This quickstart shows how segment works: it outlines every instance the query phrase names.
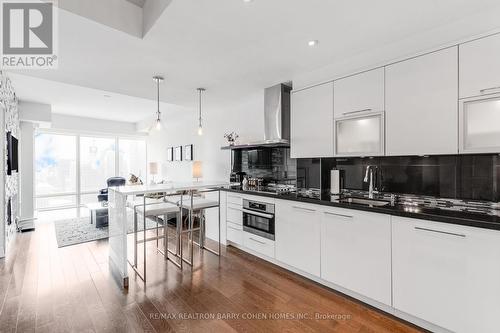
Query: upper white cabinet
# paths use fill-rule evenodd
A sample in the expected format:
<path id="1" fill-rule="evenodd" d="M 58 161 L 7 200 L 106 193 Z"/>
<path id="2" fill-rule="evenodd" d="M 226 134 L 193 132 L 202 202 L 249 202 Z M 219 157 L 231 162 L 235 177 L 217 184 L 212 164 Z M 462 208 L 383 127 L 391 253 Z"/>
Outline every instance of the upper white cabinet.
<path id="1" fill-rule="evenodd" d="M 500 232 L 413 219 L 393 217 L 392 249 L 393 265 L 393 306 L 397 309 L 455 332 L 498 332 L 500 325 L 500 275 Z"/>
<path id="2" fill-rule="evenodd" d="M 384 68 L 379 68 L 365 72 L 334 81 L 334 114 L 335 118 L 354 114 L 366 111 L 384 111 Z"/>
<path id="3" fill-rule="evenodd" d="M 385 142 L 384 141 L 384 68 L 379 68 L 334 81 L 334 156 L 375 156 L 384 155 Z"/>
<path id="4" fill-rule="evenodd" d="M 333 83 L 330 82 L 302 90 L 292 92 L 291 107 L 291 158 L 328 157 L 333 156 Z"/>
<path id="5" fill-rule="evenodd" d="M 458 153 L 458 94 L 457 90 L 458 82 L 458 47 L 452 47 L 397 63 L 386 67 L 386 92 L 386 155 L 409 155 L 454 154 Z"/>
<path id="6" fill-rule="evenodd" d="M 351 210 L 332 208 L 325 208 L 321 215 L 322 224 L 321 241 L 321 277 L 326 280 L 387 305 L 391 306 L 391 223 L 390 216 L 381 214 L 360 212 Z"/>
<path id="7" fill-rule="evenodd" d="M 316 276 L 320 277 L 320 260 L 321 256 L 320 251 L 320 236 L 321 232 L 320 227 L 319 206 L 312 205 L 281 200 L 276 200 L 276 221 L 275 229 L 276 237 L 275 241 L 276 259 L 284 263 Z"/>
<path id="8" fill-rule="evenodd" d="M 464 98 L 500 92 L 500 33 L 499 34 L 483 38 L 459 45 L 460 61 L 459 59 L 460 82 L 459 86 L 460 94 L 460 98 Z"/>
<path id="9" fill-rule="evenodd" d="M 500 153 L 500 94 L 491 95 L 468 98 L 460 101 L 459 123 L 460 153 Z"/>
<path id="10" fill-rule="evenodd" d="M 334 156 L 377 156 L 384 155 L 385 142 L 384 131 L 385 128 L 384 111 L 378 112 L 367 111 L 341 117 L 334 120 L 334 131 L 335 135 L 334 144 Z"/>

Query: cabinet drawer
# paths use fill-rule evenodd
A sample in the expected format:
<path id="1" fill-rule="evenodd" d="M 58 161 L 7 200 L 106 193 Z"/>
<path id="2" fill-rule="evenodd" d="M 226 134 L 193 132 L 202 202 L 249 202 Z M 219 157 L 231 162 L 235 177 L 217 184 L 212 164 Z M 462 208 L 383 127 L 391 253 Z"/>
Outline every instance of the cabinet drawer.
<path id="1" fill-rule="evenodd" d="M 243 245 L 243 233 L 242 226 L 228 222 L 226 226 L 226 231 L 227 233 L 226 238 L 229 242 L 230 241 L 239 245 Z"/>
<path id="2" fill-rule="evenodd" d="M 229 222 L 237 224 L 242 225 L 242 213 L 241 208 L 237 208 L 233 206 L 228 205 L 227 208 L 226 220 Z"/>
<path id="3" fill-rule="evenodd" d="M 228 203 L 236 204 L 241 206 L 242 204 L 242 200 L 241 196 L 227 193 L 227 203 L 230 204 Z"/>
<path id="4" fill-rule="evenodd" d="M 254 251 L 269 257 L 274 258 L 275 256 L 275 245 L 274 241 L 246 232 L 243 232 L 243 245 L 247 248 Z"/>

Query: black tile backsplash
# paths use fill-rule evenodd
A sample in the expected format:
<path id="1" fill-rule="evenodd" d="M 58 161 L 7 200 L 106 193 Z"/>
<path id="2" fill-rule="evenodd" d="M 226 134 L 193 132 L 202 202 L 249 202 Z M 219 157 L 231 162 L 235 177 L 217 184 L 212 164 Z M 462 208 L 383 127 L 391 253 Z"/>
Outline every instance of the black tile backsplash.
<path id="1" fill-rule="evenodd" d="M 317 189 L 321 189 L 321 159 L 317 158 L 318 159 L 297 159 L 297 180 L 296 185 L 298 188 Z"/>
<path id="2" fill-rule="evenodd" d="M 295 182 L 296 178 L 297 163 L 297 159 L 291 159 L 289 148 L 271 148 L 264 147 L 260 148 L 246 149 L 232 150 L 232 172 L 245 172 L 249 177 L 262 178 L 269 182 Z"/>
<path id="3" fill-rule="evenodd" d="M 329 170 L 337 168 L 345 171 L 345 188 L 352 190 L 368 190 L 368 184 L 363 182 L 366 166 L 372 165 L 377 167 L 376 179 L 378 187 L 382 192 L 421 195 L 469 200 L 475 200 L 500 201 L 500 156 L 496 154 L 489 154 L 485 155 L 448 155 L 421 157 L 416 156 L 404 157 L 343 158 L 321 158 L 321 168 L 309 168 L 308 184 L 316 184 L 321 181 L 321 188 L 325 190 L 329 188 Z M 298 168 L 297 172 L 300 176 L 300 166 L 306 166 L 317 160 L 309 159 L 298 159 L 297 164 Z"/>

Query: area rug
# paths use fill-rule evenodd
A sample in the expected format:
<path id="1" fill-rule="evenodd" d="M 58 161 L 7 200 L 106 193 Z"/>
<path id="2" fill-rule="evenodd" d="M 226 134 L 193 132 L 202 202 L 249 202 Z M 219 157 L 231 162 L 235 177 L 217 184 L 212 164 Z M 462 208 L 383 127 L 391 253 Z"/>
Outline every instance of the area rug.
<path id="1" fill-rule="evenodd" d="M 76 218 L 54 221 L 56 237 L 59 248 L 72 245 L 108 238 L 109 233 L 108 231 L 108 227 L 96 228 L 95 225 L 90 223 L 90 217 L 84 217 L 80 218 Z M 128 208 L 127 213 L 128 232 L 133 233 L 133 211 Z M 153 220 L 148 218 L 146 221 L 146 229 L 151 229 L 156 228 L 156 222 Z M 143 230 L 143 224 L 141 219 L 138 224 L 138 231 Z"/>

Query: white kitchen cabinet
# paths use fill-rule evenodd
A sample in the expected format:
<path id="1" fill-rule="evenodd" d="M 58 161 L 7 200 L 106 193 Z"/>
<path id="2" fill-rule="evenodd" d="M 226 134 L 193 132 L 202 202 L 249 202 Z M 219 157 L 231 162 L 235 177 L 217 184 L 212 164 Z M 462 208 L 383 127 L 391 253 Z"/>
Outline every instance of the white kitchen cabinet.
<path id="1" fill-rule="evenodd" d="M 241 207 L 242 203 L 242 196 L 237 194 L 231 193 L 233 192 L 228 192 L 227 195 L 227 201 L 229 204 L 238 205 Z"/>
<path id="2" fill-rule="evenodd" d="M 459 136 L 460 140 L 459 153 L 500 153 L 500 94 L 491 95 L 469 98 L 460 100 L 459 107 Z"/>
<path id="3" fill-rule="evenodd" d="M 227 210 L 226 217 L 227 221 L 235 224 L 242 225 L 242 207 L 229 203 L 227 205 Z"/>
<path id="4" fill-rule="evenodd" d="M 385 129 L 384 111 L 380 112 L 368 112 L 358 113 L 338 118 L 335 118 L 335 135 L 334 154 L 339 157 L 350 156 L 383 156 L 385 147 L 385 137 L 384 133 Z"/>
<path id="5" fill-rule="evenodd" d="M 381 214 L 334 208 L 326 208 L 321 211 L 321 277 L 326 280 L 382 303 L 391 306 L 391 225 L 390 216 Z"/>
<path id="6" fill-rule="evenodd" d="M 465 98 L 500 92 L 500 60 L 500 34 L 495 35 L 479 39 L 459 45 L 459 70 L 460 74 L 459 83 L 460 98 Z"/>
<path id="7" fill-rule="evenodd" d="M 386 67 L 385 83 L 386 103 L 386 154 L 394 156 L 404 155 L 456 154 L 458 150 L 458 94 L 457 90 L 458 82 L 458 60 L 457 47 L 452 47 L 390 65 Z"/>
<path id="8" fill-rule="evenodd" d="M 334 116 L 335 118 L 366 111 L 370 111 L 375 112 L 384 111 L 384 68 L 378 68 L 334 81 Z"/>
<path id="9" fill-rule="evenodd" d="M 291 147 L 291 158 L 333 157 L 333 83 L 330 82 L 302 90 L 292 92 L 291 103 L 291 137 L 290 141 Z"/>
<path id="10" fill-rule="evenodd" d="M 276 200 L 276 206 L 275 237 L 276 259 L 288 265 L 292 266 L 305 272 L 320 277 L 320 237 L 321 232 L 320 225 L 319 206 L 295 202 L 280 200 Z"/>
<path id="11" fill-rule="evenodd" d="M 247 248 L 258 253 L 266 256 L 271 258 L 275 258 L 275 242 L 266 238 L 250 233 L 243 231 L 243 245 Z"/>
<path id="12" fill-rule="evenodd" d="M 406 218 L 393 217 L 392 235 L 393 279 L 393 306 L 397 309 L 455 332 L 500 332 L 500 327 L 500 238 L 500 232 L 495 231 Z"/>
<path id="13" fill-rule="evenodd" d="M 228 221 L 226 225 L 226 234 L 227 240 L 238 245 L 243 245 L 243 226 L 238 224 L 234 224 L 234 223 Z"/>

